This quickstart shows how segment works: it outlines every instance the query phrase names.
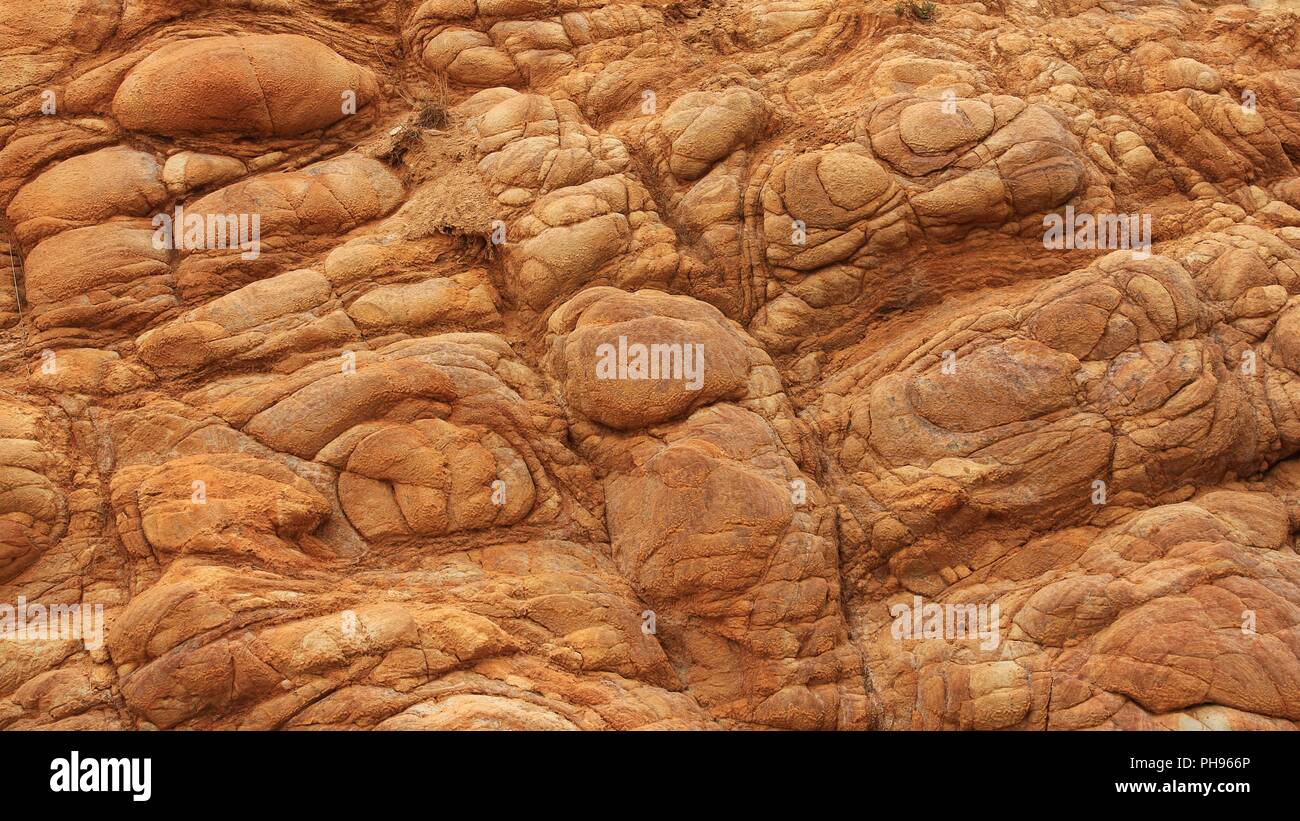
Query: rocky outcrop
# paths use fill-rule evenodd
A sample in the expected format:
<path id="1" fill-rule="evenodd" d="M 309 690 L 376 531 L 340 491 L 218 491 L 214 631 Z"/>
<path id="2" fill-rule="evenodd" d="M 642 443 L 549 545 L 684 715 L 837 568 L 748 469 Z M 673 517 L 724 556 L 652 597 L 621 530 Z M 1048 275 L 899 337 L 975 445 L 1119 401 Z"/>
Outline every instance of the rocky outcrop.
<path id="1" fill-rule="evenodd" d="M 109 4 L 51 0 L 0 7 L 0 396 L 0 606 L 82 616 L 37 634 L 0 634 L 0 728 L 267 729 L 1295 729 L 1300 723 L 1300 101 L 1300 16 L 1280 6 L 941 3 L 928 20 L 889 3 L 570 3 L 506 0 Z"/>

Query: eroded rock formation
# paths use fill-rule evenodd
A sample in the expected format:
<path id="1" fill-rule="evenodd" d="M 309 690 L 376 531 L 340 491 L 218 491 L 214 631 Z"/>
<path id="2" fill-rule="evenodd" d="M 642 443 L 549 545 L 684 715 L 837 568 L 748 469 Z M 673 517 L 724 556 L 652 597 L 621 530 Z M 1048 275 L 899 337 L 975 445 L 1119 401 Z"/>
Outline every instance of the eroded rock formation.
<path id="1" fill-rule="evenodd" d="M 112 2 L 48 0 L 0 9 L 0 585 L 0 728 L 795 728 L 1298 728 L 1300 711 L 1300 12 L 1278 5 L 1068 0 L 942 3 L 930 15 L 882 1 L 347 0 Z M 102 636 L 14 632 L 18 604 L 103 611 Z"/>

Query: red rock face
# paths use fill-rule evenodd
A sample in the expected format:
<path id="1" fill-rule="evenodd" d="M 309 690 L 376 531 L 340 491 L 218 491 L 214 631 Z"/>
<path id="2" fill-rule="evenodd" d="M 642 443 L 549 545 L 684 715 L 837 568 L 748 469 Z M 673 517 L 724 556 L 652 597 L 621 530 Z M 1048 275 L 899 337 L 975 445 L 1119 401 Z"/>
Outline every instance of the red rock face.
<path id="1" fill-rule="evenodd" d="M 0 728 L 855 729 L 1297 728 L 1300 720 L 1300 134 L 1300 16 L 1280 5 L 1050 5 L 839 3 L 560 3 L 553 0 L 303 0 L 239 10 L 208 0 L 137 4 L 50 0 L 0 8 L 0 494 Z M 103 616 L 36 632 L 17 626 L 36 608 Z"/>

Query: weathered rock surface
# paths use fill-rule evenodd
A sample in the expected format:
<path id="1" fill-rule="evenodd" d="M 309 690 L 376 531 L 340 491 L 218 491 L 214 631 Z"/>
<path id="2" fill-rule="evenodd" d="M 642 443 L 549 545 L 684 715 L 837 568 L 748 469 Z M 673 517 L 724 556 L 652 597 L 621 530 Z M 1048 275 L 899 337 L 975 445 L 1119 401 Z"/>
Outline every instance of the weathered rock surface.
<path id="1" fill-rule="evenodd" d="M 855 729 L 1300 728 L 1300 15 L 1274 4 L 941 3 L 930 21 L 895 13 L 893 2 L 583 2 L 492 0 L 107 3 L 0 4 L 0 267 L 0 595 L 0 605 L 103 608 L 101 635 L 0 635 L 0 728 Z"/>

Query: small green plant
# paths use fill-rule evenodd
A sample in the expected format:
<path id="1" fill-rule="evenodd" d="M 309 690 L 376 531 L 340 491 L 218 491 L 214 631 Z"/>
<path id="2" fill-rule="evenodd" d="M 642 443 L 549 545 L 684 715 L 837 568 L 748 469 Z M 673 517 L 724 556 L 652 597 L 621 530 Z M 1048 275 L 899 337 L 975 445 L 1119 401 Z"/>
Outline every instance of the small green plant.
<path id="1" fill-rule="evenodd" d="M 895 13 L 899 18 L 910 17 L 918 21 L 928 21 L 932 19 L 937 8 L 936 4 L 930 0 L 923 0 L 919 3 L 914 0 L 901 0 L 895 4 Z"/>

